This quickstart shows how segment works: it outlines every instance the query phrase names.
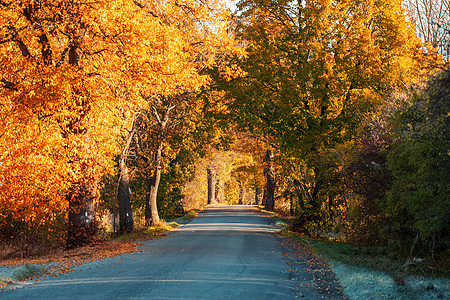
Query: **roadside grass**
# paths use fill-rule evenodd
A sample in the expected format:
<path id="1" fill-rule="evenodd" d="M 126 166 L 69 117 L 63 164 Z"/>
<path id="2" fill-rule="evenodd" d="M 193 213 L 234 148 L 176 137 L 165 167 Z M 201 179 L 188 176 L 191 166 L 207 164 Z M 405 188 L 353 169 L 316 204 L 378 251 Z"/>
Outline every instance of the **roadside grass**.
<path id="1" fill-rule="evenodd" d="M 420 276 L 449 278 L 450 274 L 447 264 L 431 264 L 426 261 L 413 261 L 400 257 L 394 252 L 384 245 L 374 245 L 356 244 L 348 242 L 333 240 L 320 237 L 316 238 L 299 233 L 290 230 L 291 219 L 278 213 L 261 209 L 261 211 L 272 217 L 275 222 L 275 226 L 281 230 L 281 234 L 289 238 L 294 239 L 308 246 L 317 253 L 327 258 L 344 264 L 381 271 L 390 275 L 398 285 L 404 284 L 404 277 L 408 275 Z"/>
<path id="2" fill-rule="evenodd" d="M 137 229 L 129 233 L 125 233 L 112 238 L 112 240 L 123 242 L 132 242 L 146 240 L 151 240 L 156 239 L 162 237 L 164 233 L 169 231 L 179 226 L 178 222 L 169 222 L 169 223 L 162 221 L 159 226 L 155 226 Z"/>
<path id="3" fill-rule="evenodd" d="M 42 275 L 46 272 L 44 268 L 36 265 L 25 264 L 15 268 L 0 269 L 0 288 L 2 288 L 9 284 L 35 277 L 36 276 Z"/>
<path id="4" fill-rule="evenodd" d="M 179 218 L 180 220 L 189 221 L 195 218 L 202 210 L 203 209 L 193 209 L 189 211 L 185 214 L 185 215 Z"/>
<path id="5" fill-rule="evenodd" d="M 359 245 L 346 242 L 328 240 L 321 238 L 314 238 L 284 229 L 281 233 L 286 237 L 294 239 L 312 248 L 315 252 L 324 256 L 329 259 L 349 265 L 354 265 L 359 267 L 368 268 L 385 272 L 389 274 L 395 279 L 398 277 L 403 275 L 405 263 L 393 255 L 384 246 L 379 246 Z M 414 274 L 417 275 L 424 275 L 422 274 Z"/>
<path id="6" fill-rule="evenodd" d="M 431 264 L 427 261 L 417 261 L 400 257 L 386 246 L 370 245 L 364 245 L 307 236 L 290 230 L 289 219 L 272 212 L 265 212 L 273 218 L 275 224 L 283 235 L 295 243 L 301 243 L 326 259 L 330 267 L 342 285 L 345 296 L 349 299 L 388 299 L 392 300 L 403 299 L 419 300 L 438 299 L 450 299 L 450 285 L 449 272 L 446 264 L 436 265 Z"/>

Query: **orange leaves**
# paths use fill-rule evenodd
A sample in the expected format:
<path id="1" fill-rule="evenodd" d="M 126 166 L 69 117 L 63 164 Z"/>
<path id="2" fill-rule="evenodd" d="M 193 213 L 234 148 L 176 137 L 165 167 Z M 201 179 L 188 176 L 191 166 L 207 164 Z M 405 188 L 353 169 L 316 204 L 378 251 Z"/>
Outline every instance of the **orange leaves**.
<path id="1" fill-rule="evenodd" d="M 200 1 L 188 0 L 178 1 L 144 1 L 122 0 L 86 2 L 58 0 L 45 0 L 37 2 L 28 0 L 0 6 L 0 112 L 0 224 L 21 223 L 21 229 L 1 227 L 0 235 L 12 231 L 42 230 L 47 233 L 55 231 L 56 224 L 61 225 L 67 213 L 67 200 L 79 196 L 74 186 L 84 184 L 95 187 L 102 172 L 109 167 L 107 160 L 119 152 L 119 143 L 129 110 L 144 110 L 147 104 L 141 95 L 168 95 L 196 91 L 210 81 L 201 71 L 212 66 L 223 52 L 238 51 L 234 41 L 226 32 L 230 16 L 226 7 L 216 0 Z"/>

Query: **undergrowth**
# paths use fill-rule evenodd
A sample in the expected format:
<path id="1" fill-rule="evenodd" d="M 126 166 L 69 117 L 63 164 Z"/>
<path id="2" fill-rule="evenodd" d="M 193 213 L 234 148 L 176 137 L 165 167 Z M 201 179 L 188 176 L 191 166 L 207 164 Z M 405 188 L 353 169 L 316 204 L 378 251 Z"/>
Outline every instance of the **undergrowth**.
<path id="1" fill-rule="evenodd" d="M 312 248 L 315 252 L 324 256 L 329 259 L 334 260 L 349 265 L 372 269 L 385 272 L 391 276 L 398 284 L 402 285 L 405 276 L 408 275 L 449 278 L 449 273 L 448 262 L 439 261 L 423 260 L 402 257 L 385 245 L 376 245 L 358 244 L 342 241 L 332 240 L 324 238 L 316 238 L 290 230 L 290 219 L 275 212 L 261 210 L 265 213 L 271 216 L 274 220 L 276 225 L 280 224 L 281 233 L 285 236 L 296 240 Z"/>
<path id="2" fill-rule="evenodd" d="M 448 270 L 445 266 L 425 261 L 414 261 L 399 257 L 395 252 L 389 250 L 388 246 L 378 245 L 373 245 L 355 244 L 347 242 L 329 240 L 321 238 L 314 238 L 284 229 L 281 233 L 286 237 L 295 239 L 310 247 L 316 252 L 328 258 L 345 264 L 368 268 L 385 272 L 391 275 L 397 283 L 401 285 L 405 275 L 428 276 L 449 278 Z"/>

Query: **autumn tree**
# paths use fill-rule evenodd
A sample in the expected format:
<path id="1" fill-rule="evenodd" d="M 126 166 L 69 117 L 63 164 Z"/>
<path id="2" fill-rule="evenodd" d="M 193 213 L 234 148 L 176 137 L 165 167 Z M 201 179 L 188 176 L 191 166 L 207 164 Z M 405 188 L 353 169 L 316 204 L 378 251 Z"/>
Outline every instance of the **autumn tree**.
<path id="1" fill-rule="evenodd" d="M 387 99 L 393 91 L 401 87 L 417 74 L 421 45 L 399 1 L 254 1 L 239 1 L 238 23 L 235 28 L 249 55 L 238 63 L 244 76 L 224 82 L 236 122 L 256 135 L 266 138 L 280 156 L 277 160 L 283 164 L 284 175 L 306 166 L 307 173 L 298 172 L 292 179 L 292 185 L 297 191 L 296 195 L 304 197 L 298 202 L 300 206 L 307 204 L 319 211 L 324 203 L 330 203 L 335 192 L 327 188 L 334 178 L 333 164 L 322 163 L 320 155 L 332 152 L 334 148 L 354 137 L 361 121 L 373 108 Z"/>
<path id="2" fill-rule="evenodd" d="M 17 149 L 13 156 L 2 154 L 2 165 L 4 169 L 20 170 L 21 174 L 12 180 L 2 180 L 2 204 L 12 203 L 16 206 L 33 207 L 34 211 L 42 210 L 33 204 L 33 198 L 41 198 L 47 203 L 57 202 L 61 205 L 43 205 L 43 212 L 58 206 L 63 216 L 68 209 L 68 226 L 67 246 L 74 247 L 90 241 L 95 232 L 95 207 L 99 178 L 106 164 L 104 158 L 121 153 L 116 146 L 119 134 L 116 129 L 123 121 L 122 112 L 132 106 L 128 116 L 147 105 L 147 95 L 175 95 L 180 89 L 194 91 L 208 82 L 208 77 L 198 71 L 214 63 L 217 49 L 233 48 L 233 41 L 226 33 L 227 11 L 217 2 L 209 0 L 208 5 L 194 1 L 147 2 L 126 0 L 87 2 L 47 0 L 43 1 L 1 2 L 0 11 L 1 27 L 0 31 L 1 71 L 2 125 L 7 134 L 2 142 L 1 149 L 17 144 L 16 137 L 22 135 L 25 140 Z M 33 178 L 26 174 L 31 170 L 36 174 L 35 183 L 16 190 L 21 178 Z M 36 223 L 36 214 L 29 211 L 25 214 Z"/>
<path id="3" fill-rule="evenodd" d="M 211 164 L 207 166 L 207 171 L 208 191 L 208 197 L 207 204 L 215 204 L 216 200 L 216 174 L 214 168 L 212 164 Z"/>
<path id="4" fill-rule="evenodd" d="M 68 246 L 72 246 L 90 239 L 95 230 L 94 208 L 100 163 L 98 157 L 98 149 L 95 144 L 96 137 L 91 128 L 96 121 L 90 113 L 99 108 L 100 95 L 104 90 L 97 85 L 98 72 L 94 72 L 92 60 L 98 55 L 104 43 L 93 45 L 98 36 L 98 26 L 93 26 L 98 20 L 93 14 L 98 5 L 67 1 L 26 1 L 18 2 L 2 3 L 1 10 L 2 26 L 1 30 L 2 42 L 2 96 L 9 102 L 11 111 L 23 111 L 31 117 L 24 123 L 31 131 L 33 127 L 44 129 L 35 132 L 33 140 L 48 140 L 51 135 L 47 130 L 54 130 L 53 137 L 46 147 L 54 147 L 57 155 L 51 154 L 46 157 L 56 165 L 57 183 L 53 188 L 64 197 L 56 197 L 62 201 L 67 201 L 69 212 Z M 32 202 L 32 198 L 28 197 L 23 194 L 15 203 Z M 42 156 L 47 154 L 42 146 Z M 62 167 L 69 171 L 58 171 Z"/>

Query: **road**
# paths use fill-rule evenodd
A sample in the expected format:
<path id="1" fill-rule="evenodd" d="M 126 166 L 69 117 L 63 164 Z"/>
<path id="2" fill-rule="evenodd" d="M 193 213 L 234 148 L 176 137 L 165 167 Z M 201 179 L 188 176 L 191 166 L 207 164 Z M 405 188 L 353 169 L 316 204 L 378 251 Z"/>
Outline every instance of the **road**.
<path id="1" fill-rule="evenodd" d="M 0 299 L 171 299 L 293 299 L 300 297 L 307 299 L 337 298 L 322 295 L 312 288 L 313 283 L 305 283 L 310 288 L 300 288 L 299 277 L 292 276 L 292 258 L 290 264 L 282 242 L 283 238 L 271 224 L 271 219 L 250 206 L 211 206 L 189 223 L 170 233 L 167 237 L 157 240 L 144 241 L 141 248 L 145 252 L 126 254 L 85 264 L 76 268 L 76 272 L 36 282 L 28 282 L 22 288 L 0 294 Z"/>

